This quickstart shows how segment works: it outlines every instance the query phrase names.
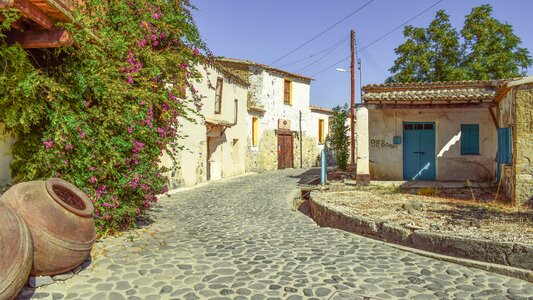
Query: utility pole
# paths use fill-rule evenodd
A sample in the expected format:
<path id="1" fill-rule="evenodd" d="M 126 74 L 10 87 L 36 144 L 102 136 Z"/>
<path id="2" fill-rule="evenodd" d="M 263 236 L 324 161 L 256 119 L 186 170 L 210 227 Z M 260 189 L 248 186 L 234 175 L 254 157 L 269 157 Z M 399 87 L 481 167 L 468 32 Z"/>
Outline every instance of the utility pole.
<path id="1" fill-rule="evenodd" d="M 351 163 L 355 169 L 355 148 L 354 135 L 355 131 L 354 124 L 354 113 L 355 91 L 355 31 L 351 30 L 350 34 L 351 40 L 351 80 L 351 90 L 350 113 L 350 130 Z"/>

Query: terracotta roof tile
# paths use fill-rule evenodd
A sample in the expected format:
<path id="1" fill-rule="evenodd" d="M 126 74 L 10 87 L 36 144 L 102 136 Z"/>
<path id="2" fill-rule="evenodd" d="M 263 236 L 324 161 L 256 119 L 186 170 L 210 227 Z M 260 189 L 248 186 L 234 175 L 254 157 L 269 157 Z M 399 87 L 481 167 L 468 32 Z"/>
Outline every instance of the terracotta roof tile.
<path id="1" fill-rule="evenodd" d="M 363 88 L 364 93 L 363 98 L 364 102 L 387 101 L 402 102 L 400 101 L 416 102 L 439 101 L 464 102 L 477 101 L 486 101 L 493 100 L 501 81 L 492 80 L 490 81 L 465 81 L 443 82 L 438 82 L 426 83 L 428 82 L 374 84 L 368 85 Z"/>

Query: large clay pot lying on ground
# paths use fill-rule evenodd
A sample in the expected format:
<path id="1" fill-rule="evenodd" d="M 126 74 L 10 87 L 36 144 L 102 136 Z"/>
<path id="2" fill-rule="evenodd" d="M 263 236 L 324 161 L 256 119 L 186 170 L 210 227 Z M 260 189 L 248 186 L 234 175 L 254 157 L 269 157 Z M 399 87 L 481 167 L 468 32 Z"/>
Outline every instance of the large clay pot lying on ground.
<path id="1" fill-rule="evenodd" d="M 74 268 L 83 262 L 89 255 L 96 238 L 94 221 L 91 215 L 95 208 L 84 193 L 73 185 L 63 179 L 52 178 L 45 181 L 35 181 L 19 183 L 12 187 L 0 198 L 0 202 L 4 202 L 23 217 L 31 231 L 34 249 L 32 275 L 50 275 L 62 273 Z"/>
<path id="2" fill-rule="evenodd" d="M 32 266 L 33 250 L 32 241 L 29 229 L 23 219 L 5 204 L 0 203 L 0 299 L 13 299 L 24 285 L 26 282 Z"/>

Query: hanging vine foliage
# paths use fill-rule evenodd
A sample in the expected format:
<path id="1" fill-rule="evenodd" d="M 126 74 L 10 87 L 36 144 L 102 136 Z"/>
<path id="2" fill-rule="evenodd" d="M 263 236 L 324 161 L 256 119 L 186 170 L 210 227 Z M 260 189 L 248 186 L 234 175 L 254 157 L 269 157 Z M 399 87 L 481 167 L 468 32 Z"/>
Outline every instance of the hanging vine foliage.
<path id="1" fill-rule="evenodd" d="M 136 217 L 140 215 L 157 200 L 156 195 L 166 193 L 167 178 L 163 175 L 167 170 L 159 164 L 163 153 L 179 151 L 179 118 L 187 118 L 198 111 L 201 104 L 199 96 L 190 84 L 200 76 L 195 66 L 210 63 L 212 57 L 200 37 L 190 12 L 193 8 L 188 1 L 172 0 L 87 0 L 82 8 L 75 12 L 75 23 L 59 24 L 74 35 L 75 46 L 55 49 L 25 50 L 18 45 L 9 45 L 4 40 L 10 24 L 18 17 L 15 12 L 9 12 L 0 29 L 0 119 L 9 133 L 17 137 L 13 150 L 12 174 L 16 180 L 33 180 L 59 176 L 73 183 L 86 192 L 94 204 L 97 230 L 100 234 L 108 234 L 132 226 Z M 185 92 L 188 87 L 193 97 L 185 100 Z"/>

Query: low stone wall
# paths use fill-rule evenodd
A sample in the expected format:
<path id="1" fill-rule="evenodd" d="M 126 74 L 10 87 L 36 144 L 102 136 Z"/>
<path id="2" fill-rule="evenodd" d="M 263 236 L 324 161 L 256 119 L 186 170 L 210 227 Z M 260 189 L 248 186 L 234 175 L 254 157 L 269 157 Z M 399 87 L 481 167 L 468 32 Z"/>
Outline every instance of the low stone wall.
<path id="1" fill-rule="evenodd" d="M 310 209 L 312 217 L 318 225 L 340 229 L 372 238 L 436 253 L 480 261 L 533 271 L 533 245 L 507 242 L 496 242 L 478 239 L 471 239 L 455 236 L 449 236 L 426 230 L 412 230 L 363 217 L 355 215 L 348 210 L 330 206 L 324 197 L 324 192 L 312 191 L 310 199 Z M 528 280 L 533 282 L 533 273 L 529 272 Z"/>

